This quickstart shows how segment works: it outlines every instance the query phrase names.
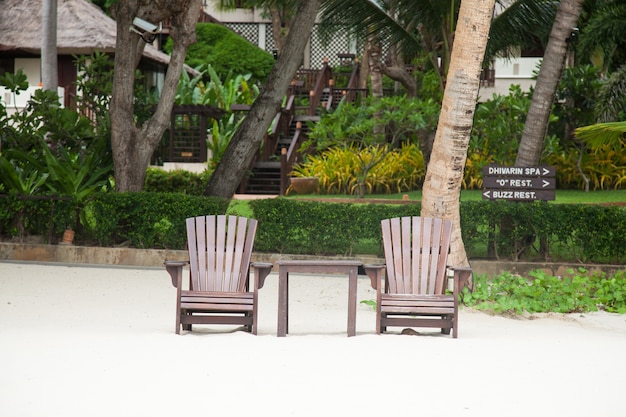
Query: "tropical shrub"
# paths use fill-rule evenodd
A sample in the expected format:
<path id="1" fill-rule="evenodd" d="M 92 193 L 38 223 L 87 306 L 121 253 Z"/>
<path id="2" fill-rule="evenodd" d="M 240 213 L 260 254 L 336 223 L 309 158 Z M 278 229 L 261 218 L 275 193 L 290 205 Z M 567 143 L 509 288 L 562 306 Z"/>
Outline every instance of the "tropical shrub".
<path id="1" fill-rule="evenodd" d="M 563 313 L 579 313 L 591 311 L 596 311 L 600 309 L 621 314 L 626 313 L 626 270 L 618 271 L 610 276 L 603 272 L 591 272 L 580 267 L 578 270 L 570 270 L 566 276 L 554 276 L 540 270 L 531 271 L 527 277 L 506 273 L 492 277 L 482 275 L 475 277 L 472 291 L 465 288 L 462 295 L 462 299 L 465 304 L 479 309 L 499 313 L 515 313 L 513 314 L 552 312 Z"/>
<path id="2" fill-rule="evenodd" d="M 223 110 L 224 114 L 219 120 L 213 119 L 207 141 L 207 147 L 212 156 L 208 166 L 213 169 L 217 166 L 228 144 L 245 117 L 245 113 L 232 111 L 232 106 L 238 104 L 251 105 L 259 94 L 258 86 L 249 82 L 250 75 L 229 75 L 222 81 L 212 66 L 208 65 L 203 71 L 203 66 L 198 67 L 200 74 L 192 79 L 185 71 L 181 77 L 174 102 L 179 105 L 207 105 Z M 167 134 L 162 141 L 167 142 Z"/>
<path id="3" fill-rule="evenodd" d="M 425 101 L 403 97 L 389 97 L 374 99 L 369 98 L 361 105 L 343 102 L 334 110 L 323 115 L 320 121 L 311 126 L 308 141 L 303 144 L 301 151 L 306 153 L 312 149 L 319 153 L 333 148 L 342 149 L 336 154 L 346 154 L 345 166 L 335 159 L 326 170 L 334 169 L 344 173 L 336 178 L 321 179 L 322 188 L 332 189 L 336 192 L 356 193 L 362 197 L 377 187 L 392 189 L 391 185 L 374 178 L 373 171 L 383 163 L 387 154 L 399 148 L 404 144 L 425 144 L 419 137 L 426 131 L 434 129 L 438 112 L 438 108 L 432 100 Z M 326 158 L 333 157 L 333 152 L 326 152 Z M 326 159 L 315 159 L 316 165 Z M 305 166 L 310 156 L 305 156 Z M 409 183 L 414 179 L 408 178 Z"/>

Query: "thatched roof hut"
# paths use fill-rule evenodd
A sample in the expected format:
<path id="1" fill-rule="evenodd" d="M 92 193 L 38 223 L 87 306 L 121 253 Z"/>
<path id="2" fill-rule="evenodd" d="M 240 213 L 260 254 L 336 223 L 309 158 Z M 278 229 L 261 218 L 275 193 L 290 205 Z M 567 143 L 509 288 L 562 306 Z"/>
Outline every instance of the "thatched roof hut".
<path id="1" fill-rule="evenodd" d="M 116 22 L 88 0 L 58 0 L 57 11 L 57 46 L 59 55 L 88 55 L 96 51 L 108 53 L 114 53 L 116 40 Z M 0 0 L 0 55 L 11 52 L 15 55 L 40 55 L 42 40 L 42 0 Z M 144 49 L 143 57 L 154 62 L 167 65 L 170 57 L 149 44 Z"/>

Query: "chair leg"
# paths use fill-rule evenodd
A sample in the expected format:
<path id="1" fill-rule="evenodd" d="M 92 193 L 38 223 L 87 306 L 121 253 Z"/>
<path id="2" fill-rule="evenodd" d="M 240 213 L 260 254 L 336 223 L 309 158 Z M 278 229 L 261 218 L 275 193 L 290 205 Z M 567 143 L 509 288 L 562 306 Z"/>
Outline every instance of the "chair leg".
<path id="1" fill-rule="evenodd" d="M 185 331 L 192 331 L 192 325 L 190 324 L 182 324 L 182 329 Z M 190 316 L 191 314 L 186 310 L 182 310 L 181 312 L 181 316 Z"/>
<path id="2" fill-rule="evenodd" d="M 253 323 L 249 325 L 244 325 L 243 327 L 244 331 L 254 334 L 256 334 L 256 324 L 254 318 L 255 317 L 252 313 L 248 312 L 246 313 L 244 313 L 244 317 L 249 318 L 247 317 L 252 317 L 253 319 Z"/>
<path id="3" fill-rule="evenodd" d="M 449 327 L 445 328 L 442 328 L 441 331 L 442 334 L 449 335 L 451 332 L 451 328 Z M 451 321 L 451 316 L 449 315 L 444 315 L 440 317 L 447 321 Z"/>
<path id="4" fill-rule="evenodd" d="M 453 338 L 458 338 L 458 312 L 453 318 Z"/>

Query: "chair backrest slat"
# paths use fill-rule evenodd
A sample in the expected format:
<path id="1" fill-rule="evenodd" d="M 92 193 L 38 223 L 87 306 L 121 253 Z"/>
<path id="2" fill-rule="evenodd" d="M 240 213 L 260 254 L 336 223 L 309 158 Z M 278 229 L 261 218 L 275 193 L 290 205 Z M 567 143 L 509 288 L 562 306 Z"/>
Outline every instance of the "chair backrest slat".
<path id="1" fill-rule="evenodd" d="M 257 224 L 257 220 L 241 217 L 221 215 L 217 216 L 203 216 L 186 219 L 190 265 L 190 289 L 197 291 L 218 291 L 235 292 L 247 290 L 247 283 L 249 275 L 249 267 Z"/>
<path id="2" fill-rule="evenodd" d="M 188 242 L 188 248 L 190 267 L 190 288 L 199 288 L 198 273 L 199 269 L 198 248 L 196 228 L 196 223 L 194 218 L 187 218 L 186 221 L 187 238 Z"/>
<path id="3" fill-rule="evenodd" d="M 438 265 L 437 267 L 439 271 L 443 271 L 438 275 L 435 291 L 438 294 L 443 294 L 447 286 L 447 259 L 449 251 L 451 241 L 452 227 L 452 221 L 444 221 L 442 227 L 442 233 Z"/>
<path id="4" fill-rule="evenodd" d="M 447 258 L 449 252 L 452 223 L 447 220 L 419 217 L 404 217 L 382 220 L 381 224 L 387 271 L 387 284 L 389 293 L 421 294 L 442 294 L 445 290 Z"/>
<path id="5" fill-rule="evenodd" d="M 210 216 L 208 217 L 199 217 L 198 220 L 205 224 L 203 231 L 207 236 L 206 259 L 206 263 L 202 265 L 207 265 L 206 271 L 203 276 L 203 279 L 206 283 L 202 290 L 203 291 L 214 291 L 218 290 L 215 279 L 209 279 L 216 274 L 216 261 L 217 263 L 216 255 L 217 251 L 216 244 L 216 240 L 217 226 L 215 216 Z"/>

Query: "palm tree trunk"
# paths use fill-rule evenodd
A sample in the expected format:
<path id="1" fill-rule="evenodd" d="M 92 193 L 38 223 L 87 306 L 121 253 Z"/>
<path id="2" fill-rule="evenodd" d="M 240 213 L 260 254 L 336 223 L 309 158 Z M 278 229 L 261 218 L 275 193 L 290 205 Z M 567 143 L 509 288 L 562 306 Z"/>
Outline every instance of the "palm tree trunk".
<path id="1" fill-rule="evenodd" d="M 495 0 L 463 0 L 461 3 L 455 37 L 439 121 L 423 189 L 421 215 L 428 217 L 437 217 L 452 220 L 454 225 L 451 246 L 450 260 L 453 265 L 468 265 L 467 255 L 462 241 L 460 225 L 460 193 L 475 108 L 479 90 L 481 67 L 489 32 Z"/>
<path id="2" fill-rule="evenodd" d="M 44 0 L 42 4 L 42 35 L 41 56 L 42 60 L 41 65 L 42 89 L 56 92 L 58 85 L 57 48 L 57 0 Z"/>
<path id="3" fill-rule="evenodd" d="M 549 120 L 555 95 L 563 70 L 568 47 L 568 39 L 579 18 L 584 0 L 561 0 L 556 15 L 534 90 L 516 160 L 515 165 L 525 167 L 538 165 L 540 162 Z"/>

